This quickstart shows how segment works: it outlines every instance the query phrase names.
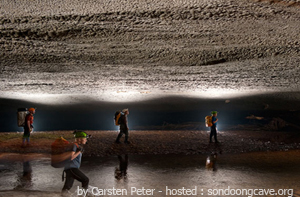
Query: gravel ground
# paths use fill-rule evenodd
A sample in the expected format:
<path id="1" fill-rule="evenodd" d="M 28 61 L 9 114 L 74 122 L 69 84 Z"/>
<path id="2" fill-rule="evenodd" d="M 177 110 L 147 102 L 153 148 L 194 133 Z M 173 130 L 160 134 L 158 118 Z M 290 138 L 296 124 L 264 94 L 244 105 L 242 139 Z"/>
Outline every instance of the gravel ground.
<path id="1" fill-rule="evenodd" d="M 162 130 L 158 131 L 130 131 L 130 138 L 131 144 L 129 145 L 123 143 L 119 144 L 115 144 L 114 142 L 118 133 L 115 131 L 86 131 L 93 136 L 85 147 L 85 156 L 103 156 L 125 154 L 182 154 L 186 155 L 191 154 L 209 154 L 212 152 L 217 152 L 221 154 L 227 154 L 253 152 L 280 151 L 285 151 L 299 149 L 300 143 L 299 133 L 295 132 L 258 131 L 225 131 L 218 134 L 219 144 L 209 143 L 209 133 L 205 131 L 165 131 Z M 31 140 L 31 146 L 24 148 L 21 147 L 21 138 L 22 134 L 20 133 L 18 138 L 15 134 L 9 133 L 0 133 L 2 139 L 6 138 L 10 135 L 14 135 L 15 137 L 1 142 L 0 146 L 3 157 L 7 153 L 27 153 L 50 154 L 51 150 L 51 143 L 58 137 L 63 136 L 70 141 L 73 142 L 73 136 L 71 131 L 56 131 L 52 132 L 38 132 L 32 135 Z M 123 137 L 121 141 L 125 139 Z"/>
<path id="2" fill-rule="evenodd" d="M 128 1 L 64 0 L 51 0 L 37 1 L 27 0 L 17 1 L 0 0 L 0 91 L 3 98 L 21 98 L 29 95 L 85 95 L 110 101 L 124 99 L 122 101 L 166 95 L 203 95 L 214 96 L 213 92 L 234 94 L 239 93 L 271 92 L 276 91 L 299 91 L 300 59 L 300 22 L 299 1 L 275 1 L 201 0 L 150 1 L 144 0 Z"/>

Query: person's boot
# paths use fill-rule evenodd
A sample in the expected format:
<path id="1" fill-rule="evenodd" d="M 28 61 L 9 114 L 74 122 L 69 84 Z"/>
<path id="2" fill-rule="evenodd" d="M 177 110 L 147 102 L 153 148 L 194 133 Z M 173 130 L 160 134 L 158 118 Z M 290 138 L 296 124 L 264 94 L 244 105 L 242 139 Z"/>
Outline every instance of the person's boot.
<path id="1" fill-rule="evenodd" d="M 73 197 L 76 195 L 74 194 L 68 190 L 62 190 L 61 195 L 63 197 Z"/>
<path id="2" fill-rule="evenodd" d="M 94 187 L 93 186 L 88 186 L 88 189 L 85 190 L 87 191 L 86 197 L 93 197 L 96 196 L 93 194 Z M 96 188 L 97 189 L 97 188 Z M 96 190 L 97 191 L 97 190 Z M 98 195 L 99 196 L 99 195 Z"/>

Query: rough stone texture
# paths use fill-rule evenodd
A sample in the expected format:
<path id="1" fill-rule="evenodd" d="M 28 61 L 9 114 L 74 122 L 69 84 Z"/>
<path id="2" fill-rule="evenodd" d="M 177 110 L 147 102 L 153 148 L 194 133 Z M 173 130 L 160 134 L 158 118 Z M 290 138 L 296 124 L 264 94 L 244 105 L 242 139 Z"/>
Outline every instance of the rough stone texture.
<path id="1" fill-rule="evenodd" d="M 11 97 L 15 94 L 31 94 L 86 95 L 108 100 L 116 97 L 147 98 L 157 95 L 176 94 L 208 94 L 212 92 L 248 92 L 299 91 L 300 59 L 300 15 L 298 1 L 256 1 L 220 0 L 150 1 L 144 0 L 128 1 L 56 0 L 35 1 L 29 0 L 16 1 L 0 0 L 0 92 L 3 97 Z"/>

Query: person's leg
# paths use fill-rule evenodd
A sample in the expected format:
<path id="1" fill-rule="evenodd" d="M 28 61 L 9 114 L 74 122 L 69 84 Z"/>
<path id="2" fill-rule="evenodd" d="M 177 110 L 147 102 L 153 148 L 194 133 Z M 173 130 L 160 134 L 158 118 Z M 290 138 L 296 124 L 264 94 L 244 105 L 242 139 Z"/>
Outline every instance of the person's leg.
<path id="1" fill-rule="evenodd" d="M 28 137 L 26 138 L 27 142 L 27 145 L 31 144 L 30 143 L 30 137 Z"/>
<path id="2" fill-rule="evenodd" d="M 25 146 L 26 139 L 23 135 L 22 142 L 22 146 Z"/>
<path id="3" fill-rule="evenodd" d="M 210 142 L 212 142 L 213 131 L 213 127 L 211 127 L 210 136 Z"/>
<path id="4" fill-rule="evenodd" d="M 215 142 L 218 142 L 217 137 L 217 132 L 216 130 L 214 136 Z"/>
<path id="5" fill-rule="evenodd" d="M 73 168 L 71 169 L 70 170 L 71 174 L 72 172 L 72 177 L 76 179 L 77 180 L 82 183 L 82 187 L 85 189 L 88 189 L 89 179 L 89 178 L 78 169 L 77 168 Z"/>
<path id="6" fill-rule="evenodd" d="M 213 133 L 215 142 L 217 143 L 218 142 L 217 137 L 217 131 L 215 126 L 214 128 L 214 132 Z"/>
<path id="7" fill-rule="evenodd" d="M 28 132 L 29 134 L 29 132 L 27 128 L 25 127 L 24 126 L 24 131 L 23 135 L 22 146 L 25 146 L 26 145 L 26 141 L 29 136 Z"/>
<path id="8" fill-rule="evenodd" d="M 26 144 L 29 145 L 30 141 L 29 136 L 29 134 L 24 133 L 22 142 L 22 146 L 24 146 L 25 148 Z M 28 143 L 26 143 L 26 142 L 27 142 Z"/>
<path id="9" fill-rule="evenodd" d="M 123 142 L 128 143 L 129 143 L 128 139 L 129 133 L 128 135 L 128 131 L 127 128 L 124 132 L 125 136 L 125 141 Z"/>
<path id="10" fill-rule="evenodd" d="M 120 141 L 121 136 L 122 138 L 123 133 L 121 130 L 117 137 L 116 142 L 119 143 Z"/>
<path id="11" fill-rule="evenodd" d="M 68 170 L 65 170 L 66 176 L 66 178 L 64 186 L 62 190 L 63 192 L 71 189 L 73 185 L 74 181 L 74 177 L 73 177 L 71 172 L 69 168 Z"/>

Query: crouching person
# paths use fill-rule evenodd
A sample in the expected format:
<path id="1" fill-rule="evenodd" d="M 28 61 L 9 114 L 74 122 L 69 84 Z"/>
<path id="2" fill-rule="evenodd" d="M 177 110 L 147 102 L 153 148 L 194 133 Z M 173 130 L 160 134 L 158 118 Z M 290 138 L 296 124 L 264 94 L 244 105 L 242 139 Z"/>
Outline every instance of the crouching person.
<path id="1" fill-rule="evenodd" d="M 84 189 L 88 189 L 89 182 L 89 178 L 83 173 L 79 170 L 81 164 L 81 160 L 83 152 L 83 145 L 86 144 L 88 135 L 85 132 L 81 131 L 76 131 L 78 132 L 74 132 L 75 136 L 75 143 L 73 144 L 73 148 L 71 154 L 71 160 L 67 162 L 64 169 L 64 173 L 66 174 L 66 178 L 63 189 L 62 190 L 63 193 L 67 193 L 72 187 L 75 179 L 80 182 L 82 183 L 83 190 Z"/>

